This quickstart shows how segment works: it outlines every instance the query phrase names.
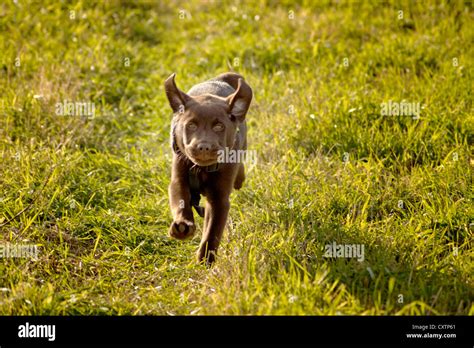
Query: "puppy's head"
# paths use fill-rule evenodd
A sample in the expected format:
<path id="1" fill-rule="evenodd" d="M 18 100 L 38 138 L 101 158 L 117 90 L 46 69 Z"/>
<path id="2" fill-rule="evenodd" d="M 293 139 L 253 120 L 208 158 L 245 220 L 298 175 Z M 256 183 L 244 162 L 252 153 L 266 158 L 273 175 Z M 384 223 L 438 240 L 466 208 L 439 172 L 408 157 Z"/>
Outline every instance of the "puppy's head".
<path id="1" fill-rule="evenodd" d="M 235 138 L 238 125 L 244 121 L 252 98 L 252 90 L 243 79 L 238 79 L 238 85 L 234 93 L 226 97 L 209 94 L 190 96 L 177 88 L 174 80 L 175 74 L 172 74 L 165 82 L 165 91 L 171 107 L 174 113 L 173 122 L 175 141 L 179 149 L 194 163 L 200 166 L 207 166 L 217 163 L 218 152 L 226 147 L 232 148 Z"/>

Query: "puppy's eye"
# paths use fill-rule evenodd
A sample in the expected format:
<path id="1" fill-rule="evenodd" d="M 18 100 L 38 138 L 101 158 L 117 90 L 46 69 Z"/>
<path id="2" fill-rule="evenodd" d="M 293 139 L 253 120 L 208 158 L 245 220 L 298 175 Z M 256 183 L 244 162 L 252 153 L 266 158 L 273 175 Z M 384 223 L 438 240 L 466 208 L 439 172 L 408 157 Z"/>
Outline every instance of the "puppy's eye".
<path id="1" fill-rule="evenodd" d="M 214 124 L 213 129 L 214 131 L 219 132 L 223 131 L 225 127 L 224 126 L 223 124 L 219 123 L 215 125 Z"/>
<path id="2" fill-rule="evenodd" d="M 186 126 L 188 129 L 193 131 L 197 129 L 197 125 L 195 123 L 191 122 L 186 125 Z"/>

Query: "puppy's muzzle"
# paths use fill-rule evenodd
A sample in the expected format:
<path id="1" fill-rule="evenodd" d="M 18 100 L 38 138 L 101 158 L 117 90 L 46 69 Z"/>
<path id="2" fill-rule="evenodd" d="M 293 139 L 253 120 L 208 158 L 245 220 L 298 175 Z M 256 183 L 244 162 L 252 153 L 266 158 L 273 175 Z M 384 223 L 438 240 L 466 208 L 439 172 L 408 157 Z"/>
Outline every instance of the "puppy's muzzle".
<path id="1" fill-rule="evenodd" d="M 187 150 L 191 158 L 196 164 L 201 165 L 207 165 L 215 163 L 217 160 L 218 150 L 217 146 L 207 142 L 201 142 L 192 147 Z"/>

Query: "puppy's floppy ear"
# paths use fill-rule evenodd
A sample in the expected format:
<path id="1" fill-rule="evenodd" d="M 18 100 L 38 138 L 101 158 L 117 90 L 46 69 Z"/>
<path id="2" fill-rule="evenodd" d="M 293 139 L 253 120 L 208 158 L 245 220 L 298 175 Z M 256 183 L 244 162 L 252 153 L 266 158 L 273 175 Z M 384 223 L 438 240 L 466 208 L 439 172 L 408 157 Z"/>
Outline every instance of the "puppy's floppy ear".
<path id="1" fill-rule="evenodd" d="M 185 104 L 192 98 L 177 88 L 176 84 L 174 79 L 176 74 L 174 73 L 169 76 L 165 82 L 164 87 L 165 85 L 165 91 L 170 105 L 172 109 L 175 113 L 184 111 Z"/>
<path id="2" fill-rule="evenodd" d="M 237 121 L 242 122 L 244 121 L 252 99 L 253 94 L 252 90 L 248 84 L 241 78 L 239 78 L 237 87 L 236 91 L 232 94 L 228 96 L 226 100 L 229 105 L 231 115 L 234 116 Z"/>

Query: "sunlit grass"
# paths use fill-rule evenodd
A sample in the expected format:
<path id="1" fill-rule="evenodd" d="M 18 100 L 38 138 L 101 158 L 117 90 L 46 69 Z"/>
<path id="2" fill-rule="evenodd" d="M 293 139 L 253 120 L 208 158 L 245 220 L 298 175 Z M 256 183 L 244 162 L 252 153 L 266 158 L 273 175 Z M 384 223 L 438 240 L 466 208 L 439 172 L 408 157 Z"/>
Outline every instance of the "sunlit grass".
<path id="1" fill-rule="evenodd" d="M 266 314 L 367 315 L 474 314 L 472 231 L 474 227 L 472 73 L 474 31 L 471 4 L 407 3 L 380 5 L 359 4 L 317 5 L 304 1 L 298 4 L 212 2 L 178 3 L 78 2 L 74 4 L 27 4 L 21 2 L 0 4 L 0 243 L 40 245 L 39 259 L 0 259 L 0 314 L 198 314 Z M 258 165 L 248 171 L 243 189 L 232 195 L 231 212 L 217 264 L 210 270 L 193 262 L 200 236 L 184 243 L 169 239 L 166 232 L 171 221 L 167 194 L 170 172 L 169 128 L 171 116 L 162 85 L 166 77 L 176 71 L 178 85 L 184 90 L 231 68 L 244 75 L 256 94 L 248 116 L 250 148 L 258 152 Z M 365 260 L 324 258 L 325 244 L 364 244 Z M 381 104 L 389 101 L 421 103 L 421 118 L 381 116 Z M 56 102 L 94 102 L 96 117 L 62 116 L 55 114 Z"/>

